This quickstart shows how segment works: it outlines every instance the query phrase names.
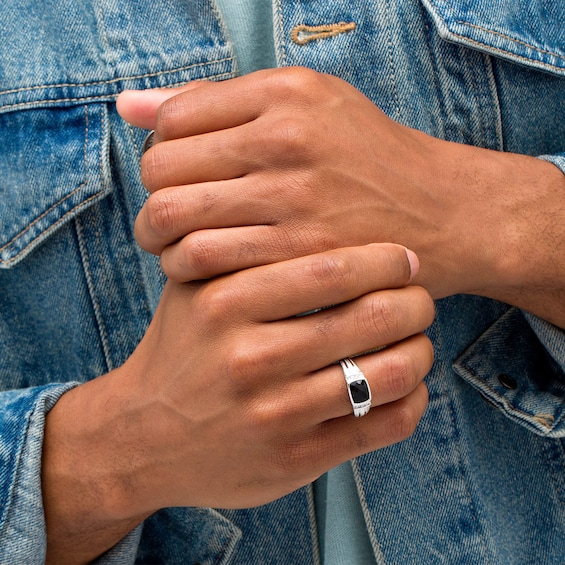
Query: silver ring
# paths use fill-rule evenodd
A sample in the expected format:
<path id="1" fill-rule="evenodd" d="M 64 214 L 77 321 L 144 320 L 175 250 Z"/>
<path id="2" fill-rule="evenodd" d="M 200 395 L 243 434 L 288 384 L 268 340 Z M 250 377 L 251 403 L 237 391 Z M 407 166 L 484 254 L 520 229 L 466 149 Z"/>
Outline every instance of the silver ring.
<path id="1" fill-rule="evenodd" d="M 144 140 L 142 146 L 142 154 L 143 154 L 153 146 L 154 137 L 155 131 L 151 130 L 147 135 Z"/>
<path id="2" fill-rule="evenodd" d="M 343 358 L 340 362 L 344 375 L 347 386 L 349 398 L 353 408 L 353 412 L 356 417 L 364 416 L 369 412 L 371 405 L 371 390 L 368 382 L 365 376 L 356 363 L 349 358 Z"/>

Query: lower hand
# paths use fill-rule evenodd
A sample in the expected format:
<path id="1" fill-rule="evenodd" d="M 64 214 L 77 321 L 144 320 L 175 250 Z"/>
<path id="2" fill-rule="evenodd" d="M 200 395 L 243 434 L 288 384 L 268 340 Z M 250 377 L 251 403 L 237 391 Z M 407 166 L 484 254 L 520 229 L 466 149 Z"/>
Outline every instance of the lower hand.
<path id="1" fill-rule="evenodd" d="M 167 506 L 247 507 L 268 502 L 308 483 L 332 467 L 355 456 L 403 440 L 412 433 L 425 408 L 428 394 L 422 381 L 432 365 L 432 345 L 421 332 L 433 319 L 433 301 L 421 287 L 404 287 L 411 280 L 411 269 L 405 248 L 388 244 L 343 249 L 243 271 L 204 283 L 168 284 L 154 319 L 134 355 L 119 369 L 66 393 L 48 415 L 44 453 L 44 488 L 48 532 L 66 532 L 56 525 L 67 524 L 73 531 L 86 523 L 90 532 L 118 530 L 113 527 Z M 388 344 L 384 350 L 356 358 L 372 389 L 373 406 L 366 416 L 354 418 L 342 371 L 336 360 Z M 332 308 L 296 318 L 297 314 L 334 304 Z M 74 544 L 72 536 L 60 536 Z"/>

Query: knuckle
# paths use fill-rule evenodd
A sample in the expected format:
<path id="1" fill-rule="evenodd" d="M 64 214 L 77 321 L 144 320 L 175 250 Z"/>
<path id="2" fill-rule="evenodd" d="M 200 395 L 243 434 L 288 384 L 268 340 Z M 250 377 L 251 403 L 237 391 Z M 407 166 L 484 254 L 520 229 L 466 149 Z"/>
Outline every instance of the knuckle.
<path id="1" fill-rule="evenodd" d="M 217 267 L 219 253 L 216 245 L 213 239 L 204 233 L 199 232 L 195 232 L 184 238 L 180 243 L 182 256 L 187 265 L 192 272 L 196 273 L 196 278 L 206 278 L 214 274 Z"/>
<path id="2" fill-rule="evenodd" d="M 187 112 L 187 104 L 190 98 L 181 95 L 177 95 L 164 101 L 159 108 L 157 112 L 157 123 L 156 130 L 159 134 L 159 137 L 163 139 L 168 139 L 171 137 L 170 133 L 178 124 L 183 122 L 186 120 Z"/>
<path id="3" fill-rule="evenodd" d="M 151 148 L 142 156 L 140 164 L 141 168 L 141 179 L 143 184 L 148 190 L 152 192 L 164 186 L 163 172 L 169 170 L 171 164 L 167 152 L 162 150 L 158 144 Z"/>
<path id="4" fill-rule="evenodd" d="M 178 200 L 169 192 L 165 190 L 161 190 L 152 194 L 145 203 L 145 207 L 146 219 L 149 230 L 154 233 L 160 235 L 164 235 L 173 232 L 176 226 L 177 220 L 177 212 L 179 205 Z"/>
<path id="5" fill-rule="evenodd" d="M 421 412 L 414 402 L 412 402 L 408 399 L 403 399 L 399 401 L 398 400 L 395 412 L 392 418 L 389 422 L 389 431 L 391 440 L 395 442 L 401 441 L 407 439 L 414 433 L 421 418 Z"/>
<path id="6" fill-rule="evenodd" d="M 356 330 L 366 335 L 379 337 L 396 337 L 399 333 L 402 315 L 399 306 L 395 300 L 391 300 L 389 293 L 373 293 L 367 300 L 363 301 L 364 307 L 358 310 L 356 321 Z"/>
<path id="7" fill-rule="evenodd" d="M 416 287 L 420 293 L 422 297 L 422 301 L 424 306 L 424 316 L 425 322 L 427 326 L 431 325 L 435 317 L 435 303 L 428 291 L 421 287 Z"/>
<path id="8" fill-rule="evenodd" d="M 253 386 L 256 382 L 257 377 L 261 372 L 263 364 L 255 348 L 249 344 L 244 344 L 240 340 L 236 348 L 232 348 L 229 366 L 230 379 L 235 387 L 240 390 L 247 390 L 249 386 Z M 267 412 L 263 412 L 256 409 L 253 413 L 253 421 L 258 425 L 264 425 L 266 421 L 270 416 Z"/>
<path id="9" fill-rule="evenodd" d="M 275 87 L 277 92 L 285 99 L 298 93 L 315 91 L 320 84 L 321 74 L 313 70 L 305 67 L 287 67 L 275 73 L 276 81 Z"/>
<path id="10" fill-rule="evenodd" d="M 314 281 L 323 288 L 331 288 L 340 292 L 344 292 L 350 288 L 355 278 L 354 271 L 350 263 L 343 256 L 338 253 L 328 253 L 317 256 L 311 264 L 311 274 Z"/>
<path id="11" fill-rule="evenodd" d="M 277 155 L 285 161 L 292 160 L 294 163 L 297 159 L 304 160 L 308 157 L 310 147 L 308 130 L 307 125 L 292 116 L 284 116 L 277 119 L 269 130 L 269 142 L 271 150 Z"/>
<path id="12" fill-rule="evenodd" d="M 240 307 L 241 298 L 240 293 L 235 285 L 229 285 L 220 279 L 211 282 L 202 287 L 197 295 L 198 299 L 196 310 L 199 314 L 201 322 L 203 328 L 213 328 L 218 327 L 220 330 L 228 328 L 232 319 L 237 317 Z M 234 356 L 224 355 L 225 359 L 231 359 L 238 354 L 240 348 L 236 347 L 231 352 Z"/>
<path id="13" fill-rule="evenodd" d="M 384 385 L 387 389 L 392 398 L 400 398 L 413 390 L 418 380 L 418 376 L 412 356 L 403 351 L 397 350 L 388 355 L 387 363 L 382 377 Z"/>

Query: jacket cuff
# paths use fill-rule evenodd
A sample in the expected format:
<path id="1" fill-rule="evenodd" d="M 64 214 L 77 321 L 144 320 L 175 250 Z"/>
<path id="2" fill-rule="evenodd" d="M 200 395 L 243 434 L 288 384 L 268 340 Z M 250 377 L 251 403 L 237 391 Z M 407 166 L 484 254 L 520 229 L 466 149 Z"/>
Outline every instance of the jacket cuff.
<path id="1" fill-rule="evenodd" d="M 41 460 L 45 420 L 45 416 L 63 394 L 79 383 L 66 383 L 0 393 L 0 553 L 6 563 L 42 564 L 45 560 L 46 539 L 41 486 Z"/>
<path id="2" fill-rule="evenodd" d="M 41 473 L 41 465 L 45 423 L 45 416 L 63 394 L 80 384 L 75 382 L 4 392 L 0 394 L 0 553 L 3 563 L 23 563 L 27 565 L 44 564 L 46 555 L 46 534 L 42 496 Z M 141 525 L 95 562 L 104 565 L 134 563 L 141 531 Z"/>
<path id="3" fill-rule="evenodd" d="M 542 155 L 537 158 L 553 163 L 555 165 L 565 174 L 565 152 L 560 154 L 550 155 Z"/>
<path id="4" fill-rule="evenodd" d="M 565 333 L 545 322 L 530 316 L 530 320 L 526 319 L 525 313 L 516 308 L 511 308 L 469 347 L 452 365 L 456 373 L 473 386 L 490 402 L 502 411 L 508 418 L 541 436 L 556 438 L 565 437 L 565 376 L 563 360 L 565 356 Z"/>

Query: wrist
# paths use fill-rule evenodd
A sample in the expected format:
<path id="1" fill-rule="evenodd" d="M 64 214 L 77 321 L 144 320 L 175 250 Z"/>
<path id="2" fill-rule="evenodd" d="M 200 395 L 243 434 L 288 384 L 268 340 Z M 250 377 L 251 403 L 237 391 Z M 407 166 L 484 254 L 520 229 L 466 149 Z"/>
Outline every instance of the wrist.
<path id="1" fill-rule="evenodd" d="M 495 299 L 531 312 L 561 327 L 565 325 L 565 307 L 561 298 L 564 292 L 565 266 L 561 251 L 565 243 L 565 207 L 562 202 L 565 191 L 565 176 L 559 168 L 550 162 L 528 156 L 484 150 L 480 150 L 486 158 L 482 170 L 478 199 L 485 203 L 479 207 L 479 214 L 468 214 L 472 222 L 467 224 L 476 246 L 470 248 L 475 257 L 479 257 L 477 272 L 480 276 L 471 276 L 475 286 L 467 288 L 466 292 Z"/>
<path id="2" fill-rule="evenodd" d="M 89 561 L 113 546 L 146 517 L 151 514 L 151 510 L 142 504 L 143 500 L 138 491 L 140 459 L 134 452 L 137 432 L 130 419 L 136 414 L 124 393 L 124 377 L 118 370 L 73 389 L 65 394 L 47 415 L 42 460 L 42 484 L 48 543 L 48 560 L 54 562 Z"/>

